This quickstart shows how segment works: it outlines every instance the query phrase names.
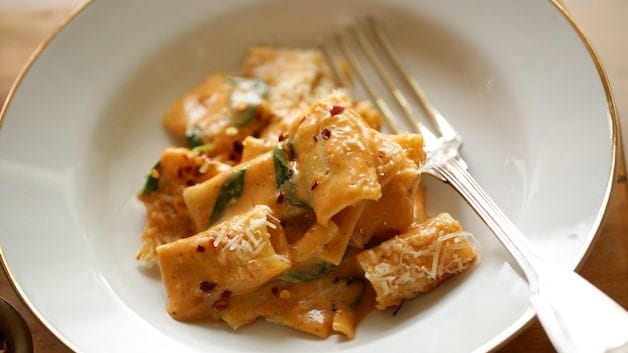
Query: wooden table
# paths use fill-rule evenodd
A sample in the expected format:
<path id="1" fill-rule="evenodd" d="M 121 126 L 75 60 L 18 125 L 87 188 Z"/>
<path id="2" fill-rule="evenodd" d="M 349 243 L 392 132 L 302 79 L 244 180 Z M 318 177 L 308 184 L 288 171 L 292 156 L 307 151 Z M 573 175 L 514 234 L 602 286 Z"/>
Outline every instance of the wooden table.
<path id="1" fill-rule="evenodd" d="M 39 43 L 50 34 L 67 15 L 78 0 L 29 0 L 27 5 L 17 0 L 4 0 L 0 5 L 0 102 L 4 101 L 12 83 L 20 70 Z M 619 172 L 615 182 L 615 188 L 610 203 L 607 219 L 602 228 L 601 233 L 587 258 L 578 271 L 586 278 L 625 307 L 628 306 L 628 193 L 624 163 L 622 155 L 619 165 Z M 620 15 L 628 13 L 628 2 L 621 0 L 605 1 L 567 0 L 567 7 L 576 18 L 583 24 L 585 32 L 591 28 L 590 38 L 597 47 L 615 92 L 617 106 L 621 116 L 628 117 L 628 47 L 620 42 L 628 27 L 625 17 Z M 0 295 L 16 306 L 17 310 L 25 317 L 32 331 L 36 352 L 59 353 L 71 352 L 63 345 L 35 318 L 17 296 L 3 273 L 0 273 Z M 529 327 L 500 350 L 500 352 L 555 352 L 536 319 Z M 595 5 L 595 11 L 588 8 Z M 617 50 L 617 45 L 624 46 Z"/>

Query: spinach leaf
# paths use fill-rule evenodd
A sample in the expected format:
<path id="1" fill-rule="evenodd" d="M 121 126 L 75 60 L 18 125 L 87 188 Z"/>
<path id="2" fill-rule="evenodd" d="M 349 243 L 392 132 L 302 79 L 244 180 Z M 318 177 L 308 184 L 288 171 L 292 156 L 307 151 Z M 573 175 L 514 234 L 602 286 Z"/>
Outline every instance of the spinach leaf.
<path id="1" fill-rule="evenodd" d="M 284 183 L 286 183 L 291 177 L 293 173 L 291 169 L 289 168 L 286 153 L 284 148 L 285 144 L 283 143 L 278 143 L 273 151 L 273 159 L 274 163 L 276 180 L 277 188 L 280 189 Z"/>
<path id="2" fill-rule="evenodd" d="M 194 148 L 203 145 L 202 137 L 202 133 L 201 129 L 197 126 L 193 126 L 190 130 L 186 132 L 186 138 L 189 148 Z"/>
<path id="3" fill-rule="evenodd" d="M 212 152 L 213 152 L 214 148 L 215 148 L 213 144 L 203 144 L 192 148 L 191 151 L 193 153 L 200 153 L 202 152 L 208 154 Z"/>
<path id="4" fill-rule="evenodd" d="M 268 85 L 263 81 L 259 79 L 255 79 L 240 77 L 229 77 L 229 80 L 233 87 L 231 92 L 230 101 L 230 105 L 232 109 L 232 116 L 231 118 L 233 126 L 238 127 L 242 127 L 248 125 L 255 117 L 257 113 L 257 108 L 268 93 Z"/>
<path id="5" fill-rule="evenodd" d="M 232 120 L 233 126 L 238 127 L 242 127 L 248 125 L 253 119 L 256 115 L 257 111 L 257 105 L 248 104 L 241 110 L 236 110 L 232 116 Z"/>
<path id="6" fill-rule="evenodd" d="M 280 189 L 284 192 L 285 198 L 289 203 L 295 206 L 310 210 L 314 209 L 308 204 L 308 203 L 300 199 L 297 192 L 297 188 L 296 184 L 291 181 L 287 181 Z"/>
<path id="7" fill-rule="evenodd" d="M 287 272 L 282 275 L 281 278 L 287 281 L 292 282 L 304 282 L 313 280 L 321 277 L 325 275 L 335 268 L 336 266 L 332 264 L 325 262 L 321 261 L 317 261 L 315 265 L 310 269 L 305 269 Z"/>
<path id="8" fill-rule="evenodd" d="M 224 212 L 230 204 L 242 194 L 244 187 L 244 180 L 246 168 L 242 168 L 242 169 L 235 171 L 230 175 L 228 177 L 221 186 L 210 218 L 210 225 L 219 220 Z"/>
<path id="9" fill-rule="evenodd" d="M 294 158 L 295 154 L 294 147 L 290 141 L 291 140 L 286 140 L 277 144 L 273 151 L 273 157 L 277 189 L 283 192 L 287 201 L 291 204 L 295 206 L 311 210 L 313 208 L 305 202 L 299 199 L 298 194 L 297 185 L 290 180 L 294 172 L 293 171 L 288 164 L 288 160 Z"/>
<path id="10" fill-rule="evenodd" d="M 160 161 L 159 161 L 155 163 L 155 164 L 151 169 L 149 173 L 146 178 L 145 184 L 143 189 L 142 194 L 146 195 L 157 190 L 159 182 L 159 179 L 154 177 L 152 174 L 153 169 L 154 170 L 158 170 L 160 166 Z"/>

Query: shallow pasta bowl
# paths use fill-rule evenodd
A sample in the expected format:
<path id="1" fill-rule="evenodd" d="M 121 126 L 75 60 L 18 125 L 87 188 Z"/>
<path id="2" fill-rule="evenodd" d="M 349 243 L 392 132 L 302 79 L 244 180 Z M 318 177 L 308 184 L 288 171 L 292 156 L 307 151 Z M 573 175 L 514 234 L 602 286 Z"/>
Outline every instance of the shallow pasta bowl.
<path id="1" fill-rule="evenodd" d="M 489 351 L 511 337 L 533 316 L 527 301 L 527 287 L 508 263 L 507 256 L 478 218 L 450 188 L 425 178 L 430 212 L 449 211 L 481 242 L 480 261 L 471 271 L 404 305 L 394 318 L 390 312 L 373 313 L 358 327 L 356 339 L 348 341 L 336 336 L 326 340 L 313 339 L 286 328 L 260 322 L 235 332 L 220 325 L 185 324 L 172 320 L 165 311 L 165 297 L 159 277 L 139 270 L 134 258 L 144 220 L 143 209 L 135 197 L 146 173 L 162 149 L 171 143 L 159 123 L 161 115 L 175 98 L 213 71 L 236 69 L 247 47 L 257 44 L 315 47 L 315 38 L 357 16 L 374 13 L 395 39 L 406 62 L 421 79 L 436 104 L 466 138 L 463 154 L 480 182 L 548 260 L 573 269 L 584 257 L 599 227 L 607 207 L 615 168 L 617 127 L 607 83 L 589 46 L 561 9 L 553 3 L 483 0 L 466 9 L 454 1 L 317 1 L 287 1 L 181 2 L 132 0 L 88 3 L 61 29 L 23 73 L 3 111 L 0 138 L 0 236 L 4 264 L 14 284 L 36 315 L 73 350 L 85 352 L 136 351 L 226 351 L 311 352 L 333 350 L 378 352 L 393 348 L 401 352 Z"/>

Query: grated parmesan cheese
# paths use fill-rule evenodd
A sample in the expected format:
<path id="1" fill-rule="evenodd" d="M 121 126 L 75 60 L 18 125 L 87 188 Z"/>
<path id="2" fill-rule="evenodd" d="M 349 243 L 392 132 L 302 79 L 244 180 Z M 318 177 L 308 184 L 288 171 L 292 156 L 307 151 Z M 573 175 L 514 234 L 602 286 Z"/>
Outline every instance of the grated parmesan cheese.
<path id="1" fill-rule="evenodd" d="M 365 272 L 365 276 L 372 284 L 376 292 L 377 309 L 384 309 L 391 306 L 398 306 L 405 300 L 413 297 L 422 292 L 429 291 L 441 281 L 449 276 L 462 271 L 475 261 L 477 255 L 471 243 L 472 235 L 467 232 L 461 231 L 459 224 L 448 215 L 442 214 L 422 224 L 412 228 L 409 232 L 390 239 L 371 249 L 365 250 L 357 255 L 358 262 Z"/>
<path id="2" fill-rule="evenodd" d="M 263 234 L 268 232 L 268 228 L 277 229 L 277 225 L 268 220 L 277 219 L 271 213 L 271 209 L 267 206 L 263 205 L 259 205 L 252 210 L 248 217 L 244 218 L 236 216 L 217 225 L 212 228 L 212 232 L 216 235 L 213 240 L 213 246 L 221 251 L 226 251 L 235 252 L 239 258 L 243 261 L 250 259 L 259 254 L 264 249 L 265 243 Z M 227 258 L 220 253 L 219 259 L 225 260 Z"/>
<path id="3" fill-rule="evenodd" d="M 442 244 L 442 241 L 437 241 L 436 244 L 434 252 L 432 256 L 432 265 L 430 273 L 430 277 L 433 279 L 437 279 L 438 270 L 438 266 L 440 258 L 440 252 Z"/>

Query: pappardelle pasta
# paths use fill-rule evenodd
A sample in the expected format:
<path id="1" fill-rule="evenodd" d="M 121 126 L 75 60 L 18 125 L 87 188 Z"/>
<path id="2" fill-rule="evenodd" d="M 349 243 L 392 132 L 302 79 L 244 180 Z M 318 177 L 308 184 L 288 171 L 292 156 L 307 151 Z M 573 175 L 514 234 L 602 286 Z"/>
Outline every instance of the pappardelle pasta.
<path id="1" fill-rule="evenodd" d="M 357 324 L 369 311 L 400 307 L 404 301 L 429 290 L 448 277 L 467 269 L 477 258 L 471 236 L 446 212 L 430 219 L 425 215 L 419 168 L 424 163 L 423 140 L 420 134 L 387 134 L 380 132 L 381 116 L 369 103 L 349 98 L 337 85 L 318 50 L 254 47 L 246 55 L 242 72 L 236 76 L 217 72 L 172 104 L 163 119 L 163 125 L 184 147 L 168 147 L 153 166 L 138 197 L 146 206 L 147 218 L 137 259 L 145 266 L 159 266 L 168 301 L 166 310 L 174 319 L 184 321 L 223 321 L 235 329 L 261 318 L 321 337 L 337 332 L 353 338 Z"/>

